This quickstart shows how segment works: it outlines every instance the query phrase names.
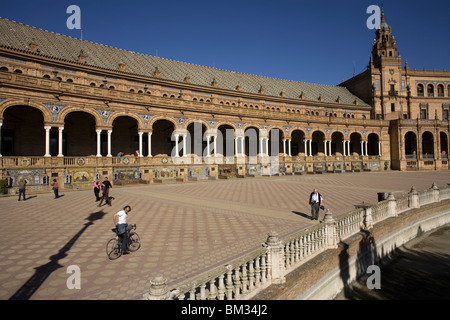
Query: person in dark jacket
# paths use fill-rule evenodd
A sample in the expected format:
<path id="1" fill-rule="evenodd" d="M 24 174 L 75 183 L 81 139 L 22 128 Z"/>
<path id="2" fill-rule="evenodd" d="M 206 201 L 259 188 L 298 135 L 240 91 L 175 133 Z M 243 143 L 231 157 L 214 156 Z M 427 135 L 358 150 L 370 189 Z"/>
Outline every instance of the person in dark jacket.
<path id="1" fill-rule="evenodd" d="M 309 203 L 311 206 L 311 219 L 314 220 L 318 220 L 319 216 L 319 211 L 322 206 L 323 198 L 320 193 L 319 193 L 317 188 L 314 188 L 313 192 L 310 195 L 309 199 Z"/>

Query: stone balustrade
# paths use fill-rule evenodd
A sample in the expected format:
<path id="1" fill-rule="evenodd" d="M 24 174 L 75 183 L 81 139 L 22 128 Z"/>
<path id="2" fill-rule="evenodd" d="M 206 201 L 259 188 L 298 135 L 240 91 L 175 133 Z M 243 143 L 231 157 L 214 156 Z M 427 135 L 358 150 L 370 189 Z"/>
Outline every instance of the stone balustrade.
<path id="1" fill-rule="evenodd" d="M 439 189 L 434 182 L 430 189 L 418 193 L 413 186 L 410 192 L 396 199 L 391 192 L 386 199 L 373 205 L 363 203 L 356 205 L 356 209 L 342 216 L 335 220 L 329 210 L 326 211 L 325 216 L 322 222 L 307 229 L 291 235 L 282 240 L 275 231 L 271 231 L 268 235 L 267 241 L 258 249 L 235 260 L 231 261 L 225 266 L 221 266 L 179 284 L 172 290 L 167 289 L 167 280 L 160 275 L 151 281 L 149 293 L 144 296 L 145 299 L 208 300 L 248 300 L 271 285 L 283 283 L 286 275 L 326 250 L 337 248 L 338 243 L 356 234 L 362 230 L 370 230 L 376 224 L 384 220 L 396 217 L 401 214 L 407 214 L 412 209 L 419 208 L 431 204 L 450 199 L 450 185 Z"/>

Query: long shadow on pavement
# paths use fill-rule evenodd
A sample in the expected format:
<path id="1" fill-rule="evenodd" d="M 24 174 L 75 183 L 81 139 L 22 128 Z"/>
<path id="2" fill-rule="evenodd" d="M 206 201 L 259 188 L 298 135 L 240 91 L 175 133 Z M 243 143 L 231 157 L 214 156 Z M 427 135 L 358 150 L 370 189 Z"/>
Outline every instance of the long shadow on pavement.
<path id="1" fill-rule="evenodd" d="M 59 261 L 67 256 L 67 253 L 81 236 L 89 227 L 93 225 L 95 221 L 102 219 L 105 214 L 102 210 L 89 215 L 86 219 L 88 222 L 84 224 L 83 228 L 77 233 L 55 254 L 50 257 L 50 261 L 45 264 L 35 268 L 35 272 L 32 277 L 15 292 L 8 300 L 29 300 L 32 296 L 50 275 L 55 271 L 63 267 L 63 266 L 59 264 Z"/>

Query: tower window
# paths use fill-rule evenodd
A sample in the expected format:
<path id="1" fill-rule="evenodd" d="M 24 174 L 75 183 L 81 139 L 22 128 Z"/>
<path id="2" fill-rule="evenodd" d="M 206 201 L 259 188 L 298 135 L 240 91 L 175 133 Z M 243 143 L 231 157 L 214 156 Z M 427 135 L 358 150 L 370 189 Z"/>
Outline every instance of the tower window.
<path id="1" fill-rule="evenodd" d="M 444 95 L 444 89 L 443 85 L 439 84 L 437 87 L 438 96 L 441 97 L 445 96 Z"/>
<path id="2" fill-rule="evenodd" d="M 430 83 L 427 87 L 427 93 L 429 97 L 434 97 L 434 86 L 431 84 Z"/>
<path id="3" fill-rule="evenodd" d="M 424 88 L 422 84 L 418 84 L 417 87 L 417 95 L 420 96 L 424 96 Z"/>
<path id="4" fill-rule="evenodd" d="M 395 112 L 395 103 L 391 103 L 391 112 Z"/>

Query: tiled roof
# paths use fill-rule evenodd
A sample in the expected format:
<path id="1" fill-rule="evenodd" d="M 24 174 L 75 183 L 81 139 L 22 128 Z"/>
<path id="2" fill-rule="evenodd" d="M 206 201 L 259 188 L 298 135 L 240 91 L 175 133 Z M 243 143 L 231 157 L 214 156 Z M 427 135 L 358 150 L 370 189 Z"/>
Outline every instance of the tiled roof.
<path id="1" fill-rule="evenodd" d="M 55 33 L 18 23 L 4 18 L 0 18 L 0 47 L 24 51 L 29 51 L 29 45 L 32 41 L 38 45 L 38 54 L 47 57 L 73 62 L 77 62 L 81 49 L 86 56 L 86 64 L 106 69 L 119 71 L 119 65 L 124 64 L 128 73 L 149 77 L 153 77 L 156 67 L 160 73 L 160 78 L 178 82 L 184 82 L 185 77 L 189 75 L 191 84 L 210 87 L 215 79 L 218 88 L 235 91 L 237 86 L 241 87 L 241 92 L 252 93 L 258 93 L 260 88 L 264 89 L 264 95 L 279 97 L 282 91 L 286 98 L 298 98 L 303 92 L 305 101 L 319 101 L 320 96 L 325 103 L 336 103 L 338 96 L 343 104 L 354 104 L 356 99 L 359 106 L 369 106 L 343 87 L 315 84 L 272 78 L 229 71 L 161 58 L 116 48 Z"/>

